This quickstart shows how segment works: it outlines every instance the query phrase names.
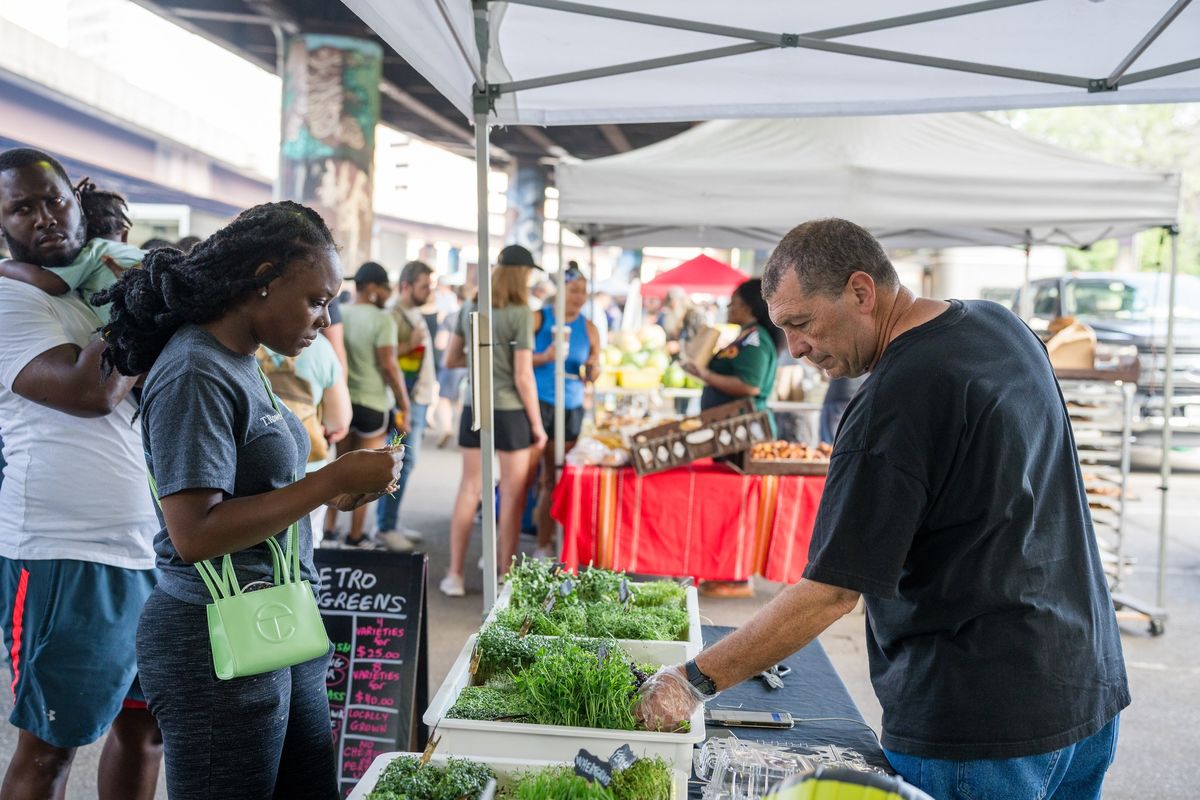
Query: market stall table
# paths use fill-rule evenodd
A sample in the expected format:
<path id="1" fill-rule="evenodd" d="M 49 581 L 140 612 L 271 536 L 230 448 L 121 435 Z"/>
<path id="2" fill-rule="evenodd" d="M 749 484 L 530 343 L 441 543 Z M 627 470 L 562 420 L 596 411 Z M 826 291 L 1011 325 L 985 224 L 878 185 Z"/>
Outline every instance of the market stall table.
<path id="1" fill-rule="evenodd" d="M 571 568 L 590 564 L 640 574 L 688 576 L 701 580 L 745 580 L 755 573 L 775 582 L 797 583 L 805 566 L 814 522 L 825 480 L 823 476 L 742 475 L 725 465 L 706 460 L 642 478 L 631 468 L 567 466 L 553 496 L 552 515 L 564 528 L 562 560 Z"/>
<path id="2" fill-rule="evenodd" d="M 805 747 L 833 745 L 859 752 L 869 765 L 893 772 L 874 731 L 868 726 L 819 642 L 815 641 L 781 662 L 791 668 L 782 688 L 770 690 L 760 680 L 752 679 L 722 693 L 709 703 L 713 709 L 742 706 L 746 710 L 787 711 L 796 719 L 793 729 L 739 728 L 730 729 L 739 739 L 773 744 L 785 747 Z M 734 630 L 730 627 L 705 625 L 703 629 L 704 645 L 709 646 Z M 703 786 L 694 780 L 689 783 L 689 798 L 700 798 Z"/>

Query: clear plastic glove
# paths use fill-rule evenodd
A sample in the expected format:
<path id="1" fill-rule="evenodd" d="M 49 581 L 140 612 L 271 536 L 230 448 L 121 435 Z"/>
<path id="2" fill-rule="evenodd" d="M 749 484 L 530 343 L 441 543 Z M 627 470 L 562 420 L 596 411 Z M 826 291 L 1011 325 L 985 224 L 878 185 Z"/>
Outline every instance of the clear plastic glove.
<path id="1" fill-rule="evenodd" d="M 703 703 L 706 698 L 688 682 L 685 671 L 681 665 L 663 667 L 646 681 L 638 691 L 638 702 L 634 712 L 646 730 L 670 732 L 678 730 L 683 722 L 690 721 L 693 714 Z"/>

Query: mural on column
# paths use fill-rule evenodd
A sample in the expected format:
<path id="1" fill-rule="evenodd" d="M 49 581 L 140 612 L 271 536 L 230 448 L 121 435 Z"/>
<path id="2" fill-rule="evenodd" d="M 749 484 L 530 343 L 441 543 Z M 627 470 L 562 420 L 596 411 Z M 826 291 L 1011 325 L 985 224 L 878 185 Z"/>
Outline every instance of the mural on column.
<path id="1" fill-rule="evenodd" d="M 381 78 L 382 48 L 375 42 L 349 37 L 312 34 L 302 34 L 288 37 L 284 64 L 280 188 L 281 196 L 315 207 L 329 225 L 340 248 L 346 274 L 352 274 L 359 264 L 370 259 L 373 213 L 372 182 L 376 124 L 379 118 L 379 83 Z"/>

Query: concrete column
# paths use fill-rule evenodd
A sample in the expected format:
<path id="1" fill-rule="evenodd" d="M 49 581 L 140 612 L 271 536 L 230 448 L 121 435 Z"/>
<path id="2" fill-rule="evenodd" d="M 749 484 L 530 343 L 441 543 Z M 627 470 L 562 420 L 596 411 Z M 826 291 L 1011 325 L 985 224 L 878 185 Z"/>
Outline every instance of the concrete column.
<path id="1" fill-rule="evenodd" d="M 382 48 L 375 42 L 350 37 L 313 34 L 301 34 L 287 37 L 283 70 L 282 137 L 278 196 L 312 206 L 323 216 L 340 248 L 346 274 L 351 276 L 360 264 L 371 257 L 373 214 L 372 183 L 376 125 L 379 119 Z"/>
<path id="2" fill-rule="evenodd" d="M 544 249 L 545 193 L 548 177 L 547 168 L 535 162 L 517 161 L 510 170 L 507 194 L 507 242 L 521 245 L 529 249 L 537 263 L 541 264 Z"/>
<path id="3" fill-rule="evenodd" d="M 623 247 L 618 258 L 615 277 L 626 284 L 635 279 L 640 280 L 643 260 L 643 252 L 641 248 L 632 249 Z"/>

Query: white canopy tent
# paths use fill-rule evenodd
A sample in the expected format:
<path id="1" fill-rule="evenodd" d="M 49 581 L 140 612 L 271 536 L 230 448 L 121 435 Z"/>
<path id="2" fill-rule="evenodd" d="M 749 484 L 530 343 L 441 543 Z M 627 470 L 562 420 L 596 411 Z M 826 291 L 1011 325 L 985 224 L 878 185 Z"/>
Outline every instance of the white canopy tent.
<path id="1" fill-rule="evenodd" d="M 1180 102 L 1200 97 L 1200 63 L 1195 42 L 1200 41 L 1200 8 L 1169 0 L 1002 0 L 956 4 L 935 0 L 852 0 L 840 3 L 792 3 L 775 0 L 590 0 L 514 0 L 471 4 L 463 0 L 345 0 L 350 7 L 468 117 L 475 113 L 476 85 L 487 84 L 494 109 L 490 124 L 556 125 L 730 118 L 856 115 L 1118 103 Z M 479 58 L 473 14 L 486 14 L 487 57 Z"/>
<path id="2" fill-rule="evenodd" d="M 586 3 L 563 0 L 408 0 L 342 0 L 476 125 L 480 254 L 488 253 L 487 179 L 489 127 L 498 124 L 576 124 L 758 117 L 794 117 L 976 110 L 1095 104 L 1181 102 L 1200 99 L 1200 63 L 1194 43 L 1200 39 L 1200 6 L 1189 8 L 1191 0 L 988 0 L 951 5 L 935 0 L 853 0 L 835 5 L 764 0 L 691 0 L 594 0 Z M 490 276 L 480 269 L 477 369 L 484 487 L 493 486 L 492 341 Z M 494 505 L 484 502 L 485 607 L 496 595 Z M 1174 315 L 1169 318 L 1165 395 L 1170 396 Z M 1165 552 L 1165 490 L 1159 552 Z M 1170 301 L 1173 308 L 1176 264 L 1173 257 Z M 563 389 L 560 361 L 557 392 Z M 563 430 L 560 408 L 555 429 Z"/>
<path id="3" fill-rule="evenodd" d="M 1037 140 L 975 113 L 912 116 L 712 121 L 648 147 L 600 159 L 560 163 L 555 170 L 561 220 L 602 243 L 625 246 L 773 247 L 791 227 L 806 219 L 836 215 L 862 224 L 890 247 L 944 247 L 968 245 L 1052 244 L 1080 246 L 1150 228 L 1177 224 L 1180 180 L 1176 174 L 1113 165 Z"/>

